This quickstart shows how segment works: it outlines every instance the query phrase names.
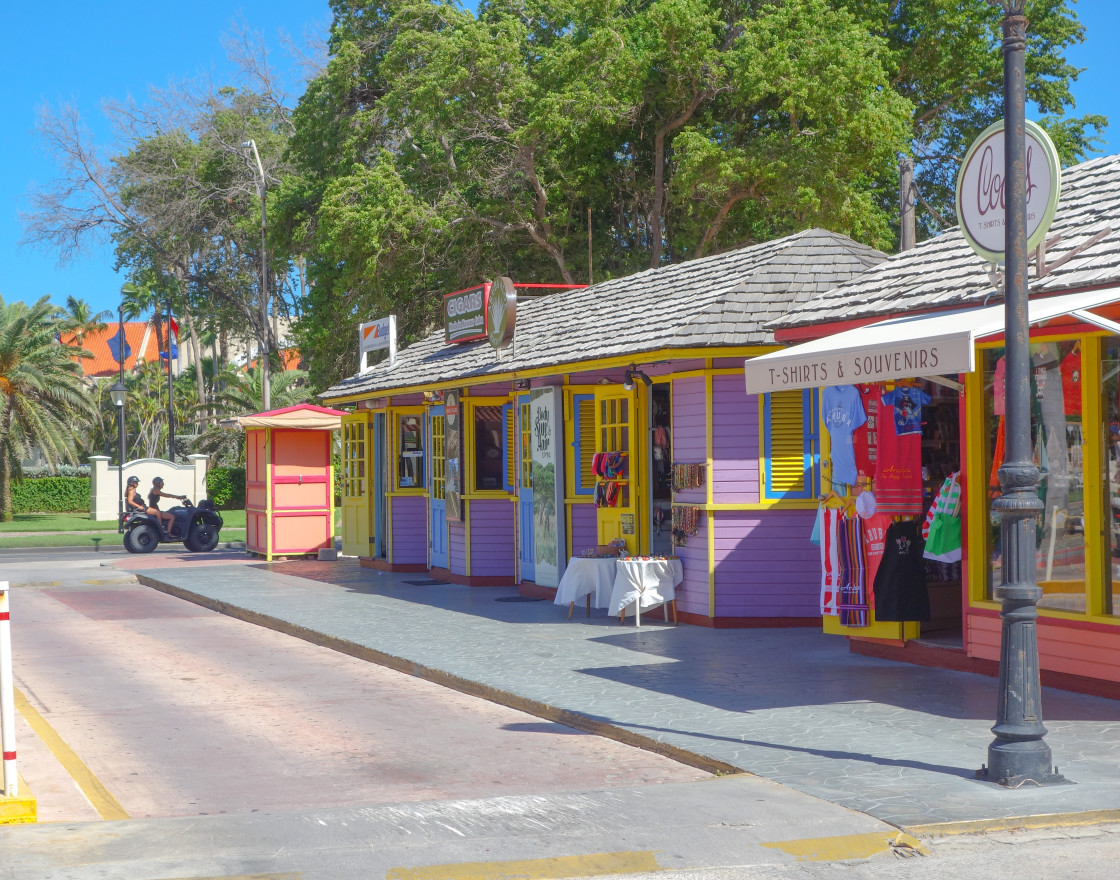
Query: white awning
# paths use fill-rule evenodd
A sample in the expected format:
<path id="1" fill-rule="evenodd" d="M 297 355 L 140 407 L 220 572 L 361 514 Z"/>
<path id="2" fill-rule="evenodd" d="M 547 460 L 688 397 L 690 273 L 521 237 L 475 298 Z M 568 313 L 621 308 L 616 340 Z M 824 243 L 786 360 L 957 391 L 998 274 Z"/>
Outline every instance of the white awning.
<path id="1" fill-rule="evenodd" d="M 975 341 L 1004 331 L 1004 305 L 999 305 L 895 318 L 846 331 L 744 361 L 747 394 L 906 378 L 953 375 L 975 370 Z M 1120 287 L 1032 300 L 1028 308 L 1029 322 L 1034 325 L 1066 314 L 1116 333 L 1119 325 L 1086 311 L 1120 301 Z"/>

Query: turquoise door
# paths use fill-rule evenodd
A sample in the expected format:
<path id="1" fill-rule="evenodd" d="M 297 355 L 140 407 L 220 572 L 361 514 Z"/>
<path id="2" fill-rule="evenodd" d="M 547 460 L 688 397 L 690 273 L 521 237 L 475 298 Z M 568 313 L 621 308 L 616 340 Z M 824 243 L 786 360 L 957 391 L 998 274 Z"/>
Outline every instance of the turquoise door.
<path id="1" fill-rule="evenodd" d="M 530 395 L 525 394 L 518 397 L 516 403 L 516 436 L 517 446 L 516 463 L 518 503 L 520 576 L 522 580 L 535 580 L 535 562 L 532 476 L 532 427 L 530 419 Z"/>
<path id="2" fill-rule="evenodd" d="M 440 406 L 429 409 L 427 424 L 428 444 L 428 463 L 427 472 L 429 476 L 430 567 L 448 569 L 448 528 L 446 518 L 444 450 L 444 408 Z"/>

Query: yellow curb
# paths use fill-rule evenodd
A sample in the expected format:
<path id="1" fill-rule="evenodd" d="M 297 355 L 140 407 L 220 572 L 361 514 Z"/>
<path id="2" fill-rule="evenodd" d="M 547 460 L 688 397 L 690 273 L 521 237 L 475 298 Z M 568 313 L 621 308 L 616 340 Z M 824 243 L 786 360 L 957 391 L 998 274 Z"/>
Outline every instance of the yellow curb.
<path id="1" fill-rule="evenodd" d="M 894 832 L 882 832 L 760 843 L 765 847 L 779 850 L 794 856 L 799 861 L 841 861 L 855 859 L 864 859 L 896 849 L 911 850 L 922 855 L 929 855 L 930 851 L 913 837 L 900 831 Z"/>
<path id="2" fill-rule="evenodd" d="M 19 824 L 28 824 L 37 822 L 37 803 L 21 774 L 19 780 L 19 790 L 24 793 L 14 797 L 0 796 L 0 825 Z"/>
<path id="3" fill-rule="evenodd" d="M 566 878 L 659 872 L 663 870 L 652 852 L 632 851 L 511 861 L 455 863 L 414 868 L 394 868 L 387 872 L 385 880 L 558 880 Z"/>
<path id="4" fill-rule="evenodd" d="M 19 689 L 15 687 L 14 694 L 16 707 L 33 731 L 46 746 L 66 771 L 103 820 L 121 820 L 130 818 L 119 802 L 50 724 L 30 703 Z"/>
<path id="5" fill-rule="evenodd" d="M 982 833 L 1000 831 L 1087 826 L 1105 824 L 1120 824 L 1120 810 L 1097 810 L 1083 812 L 1048 814 L 980 820 L 973 820 L 906 826 L 905 830 L 911 834 L 925 836 L 944 836 Z"/>

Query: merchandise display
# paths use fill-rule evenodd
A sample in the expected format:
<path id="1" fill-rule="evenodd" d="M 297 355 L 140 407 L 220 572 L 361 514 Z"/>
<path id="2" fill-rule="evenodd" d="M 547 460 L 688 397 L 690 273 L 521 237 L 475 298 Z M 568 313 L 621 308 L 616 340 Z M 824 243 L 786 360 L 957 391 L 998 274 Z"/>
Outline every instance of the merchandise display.
<path id="1" fill-rule="evenodd" d="M 838 385 L 824 388 L 821 397 L 822 420 L 829 433 L 831 445 L 831 478 L 834 483 L 854 485 L 858 477 L 853 440 L 853 433 L 865 424 L 867 420 L 859 390 L 851 385 Z"/>

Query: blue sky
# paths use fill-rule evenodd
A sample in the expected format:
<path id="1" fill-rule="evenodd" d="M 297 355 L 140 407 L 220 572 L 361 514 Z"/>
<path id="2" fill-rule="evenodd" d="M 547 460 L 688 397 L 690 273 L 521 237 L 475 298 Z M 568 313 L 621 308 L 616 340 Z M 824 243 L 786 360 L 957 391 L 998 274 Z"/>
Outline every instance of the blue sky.
<path id="1" fill-rule="evenodd" d="M 231 72 L 221 42 L 239 16 L 249 28 L 263 34 L 272 49 L 275 66 L 295 70 L 282 46 L 281 31 L 300 41 L 306 32 L 324 33 L 331 17 L 326 0 L 243 0 L 241 4 L 200 0 L 187 4 L 142 3 L 125 0 L 104 3 L 61 0 L 45 8 L 26 0 L 0 2 L 0 32 L 7 38 L 0 59 L 0 117 L 5 121 L 0 158 L 0 295 L 6 301 L 34 301 L 45 294 L 60 305 L 71 294 L 88 301 L 97 309 L 116 309 L 122 278 L 113 271 L 109 247 L 65 267 L 58 267 L 54 255 L 17 245 L 23 233 L 18 212 L 27 207 L 26 194 L 35 184 L 46 184 L 54 175 L 53 164 L 43 156 L 33 132 L 39 104 L 76 103 L 98 143 L 107 144 L 108 131 L 99 110 L 103 99 L 144 98 L 150 86 L 164 87 L 171 81 L 212 74 L 219 81 Z M 1116 0 L 1080 0 L 1075 9 L 1087 29 L 1087 41 L 1069 54 L 1072 64 L 1087 68 L 1075 86 L 1076 113 L 1102 113 L 1111 119 L 1102 153 L 1120 152 L 1120 66 L 1115 37 L 1120 21 Z"/>

